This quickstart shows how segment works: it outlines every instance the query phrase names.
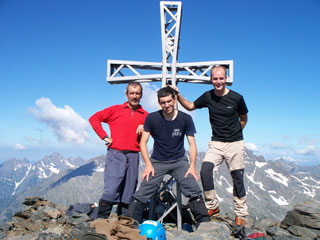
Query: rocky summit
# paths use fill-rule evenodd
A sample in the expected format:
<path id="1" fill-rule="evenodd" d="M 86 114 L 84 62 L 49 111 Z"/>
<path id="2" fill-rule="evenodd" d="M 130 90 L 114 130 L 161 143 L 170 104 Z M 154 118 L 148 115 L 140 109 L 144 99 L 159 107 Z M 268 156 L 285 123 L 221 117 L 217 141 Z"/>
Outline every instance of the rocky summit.
<path id="1" fill-rule="evenodd" d="M 95 233 L 95 229 L 89 216 L 85 213 L 76 212 L 65 206 L 60 206 L 41 197 L 26 197 L 23 203 L 26 207 L 23 211 L 16 212 L 12 218 L 12 221 L 0 225 L 0 239 L 17 240 L 31 239 L 36 240 L 80 239 L 82 235 L 89 232 Z M 255 222 L 252 218 L 248 217 L 245 231 L 246 235 L 254 233 L 264 233 L 267 239 L 302 239 L 306 240 L 311 239 L 320 239 L 320 202 L 315 200 L 310 200 L 303 203 L 296 205 L 292 210 L 288 211 L 286 217 L 281 221 L 277 221 L 271 218 L 266 218 Z M 178 230 L 174 224 L 165 223 L 166 234 L 167 240 L 203 240 L 216 239 L 220 240 L 229 239 L 238 239 L 233 235 L 232 226 L 228 223 L 233 222 L 226 216 L 214 219 L 209 222 L 200 224 L 197 229 L 193 225 L 189 231 L 182 230 Z M 109 220 L 119 218 L 114 214 L 112 214 Z M 112 239 L 120 239 L 115 234 Z"/>

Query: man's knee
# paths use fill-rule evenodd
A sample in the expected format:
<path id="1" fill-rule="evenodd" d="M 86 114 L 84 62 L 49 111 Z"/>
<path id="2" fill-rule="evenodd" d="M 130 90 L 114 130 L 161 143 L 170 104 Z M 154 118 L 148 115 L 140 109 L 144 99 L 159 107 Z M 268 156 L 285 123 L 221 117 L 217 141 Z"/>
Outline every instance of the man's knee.
<path id="1" fill-rule="evenodd" d="M 214 189 L 213 173 L 214 165 L 213 163 L 209 162 L 203 162 L 201 167 L 200 174 L 203 187 L 204 192 L 205 191 L 209 191 Z"/>
<path id="2" fill-rule="evenodd" d="M 244 169 L 239 169 L 231 172 L 231 174 L 233 181 L 233 195 L 236 197 L 241 198 L 245 196 L 246 196 L 246 194 L 243 179 Z"/>

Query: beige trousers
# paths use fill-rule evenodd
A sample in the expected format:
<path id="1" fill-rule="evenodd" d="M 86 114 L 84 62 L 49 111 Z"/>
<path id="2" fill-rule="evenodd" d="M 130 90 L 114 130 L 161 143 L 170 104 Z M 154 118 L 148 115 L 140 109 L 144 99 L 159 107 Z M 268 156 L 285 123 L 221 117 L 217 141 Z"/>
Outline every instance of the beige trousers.
<path id="1" fill-rule="evenodd" d="M 209 162 L 213 163 L 215 167 L 214 172 L 218 170 L 219 167 L 225 159 L 229 172 L 236 170 L 245 168 L 244 155 L 244 140 L 234 142 L 228 142 L 210 141 L 208 145 L 209 147 L 202 162 Z M 235 215 L 243 217 L 248 215 L 248 208 L 246 202 L 246 196 L 240 198 L 233 196 L 234 203 L 234 207 Z M 214 209 L 219 206 L 219 202 L 218 198 L 216 194 L 216 190 L 205 191 L 204 194 L 205 201 L 207 209 Z"/>

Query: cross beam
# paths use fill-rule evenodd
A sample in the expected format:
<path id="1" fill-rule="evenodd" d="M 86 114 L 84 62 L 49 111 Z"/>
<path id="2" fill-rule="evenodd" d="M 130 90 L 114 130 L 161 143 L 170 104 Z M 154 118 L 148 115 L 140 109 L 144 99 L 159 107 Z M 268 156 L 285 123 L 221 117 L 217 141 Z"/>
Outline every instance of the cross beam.
<path id="1" fill-rule="evenodd" d="M 140 82 L 162 82 L 162 87 L 163 87 L 169 84 L 176 86 L 178 82 L 194 83 L 207 84 L 211 84 L 210 77 L 210 73 L 213 66 L 220 65 L 224 66 L 227 70 L 227 79 L 226 83 L 230 86 L 233 82 L 233 60 L 218 61 L 177 63 L 179 44 L 179 38 L 181 18 L 182 2 L 174 2 L 160 1 L 161 28 L 162 50 L 162 62 L 149 62 L 133 61 L 111 60 L 107 60 L 107 81 L 111 84 L 121 84 L 133 81 Z"/>

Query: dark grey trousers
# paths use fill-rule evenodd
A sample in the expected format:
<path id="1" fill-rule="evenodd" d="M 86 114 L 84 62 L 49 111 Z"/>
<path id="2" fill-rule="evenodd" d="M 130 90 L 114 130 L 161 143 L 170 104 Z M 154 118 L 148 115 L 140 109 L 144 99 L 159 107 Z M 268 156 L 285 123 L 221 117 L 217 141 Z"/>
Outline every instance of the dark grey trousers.
<path id="1" fill-rule="evenodd" d="M 139 153 L 137 152 L 122 153 L 121 151 L 115 150 L 109 148 L 108 151 L 105 163 L 104 180 L 104 192 L 101 198 L 102 199 L 114 204 L 121 203 L 129 204 L 131 202 L 133 193 L 135 192 L 138 180 Z"/>
<path id="2" fill-rule="evenodd" d="M 155 176 L 149 175 L 149 180 L 147 183 L 146 179 L 143 180 L 139 189 L 133 196 L 134 198 L 143 203 L 146 204 L 147 202 L 153 195 L 158 189 L 165 175 L 168 174 L 174 177 L 176 181 L 180 184 L 181 191 L 185 197 L 192 198 L 196 197 L 201 196 L 201 190 L 193 176 L 189 174 L 187 177 L 184 177 L 189 167 L 188 158 L 184 157 L 177 160 L 159 161 L 152 159 L 151 160 L 153 166 L 155 171 Z"/>

